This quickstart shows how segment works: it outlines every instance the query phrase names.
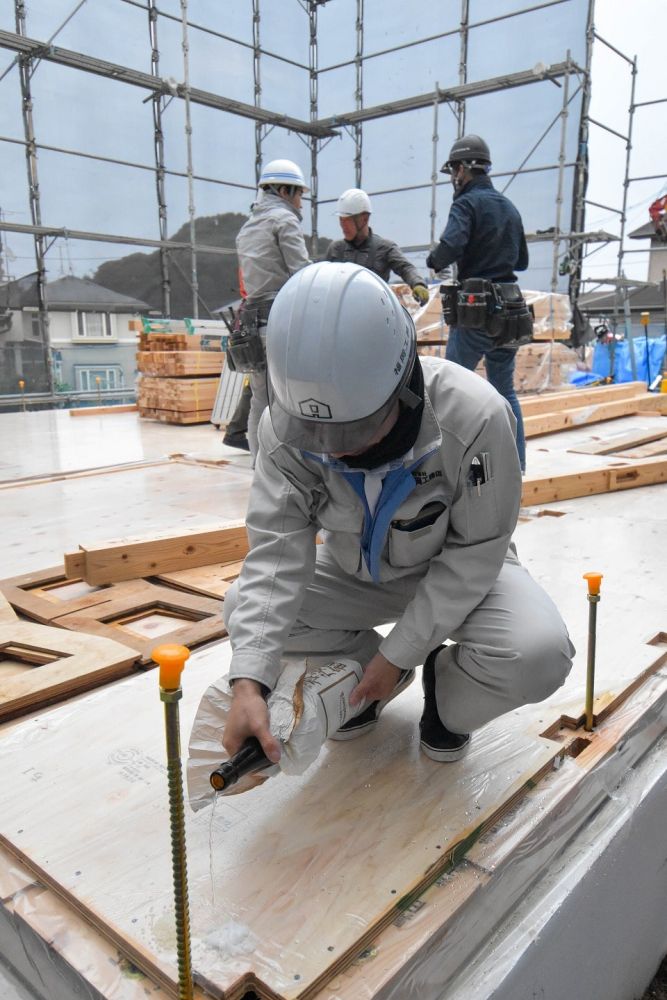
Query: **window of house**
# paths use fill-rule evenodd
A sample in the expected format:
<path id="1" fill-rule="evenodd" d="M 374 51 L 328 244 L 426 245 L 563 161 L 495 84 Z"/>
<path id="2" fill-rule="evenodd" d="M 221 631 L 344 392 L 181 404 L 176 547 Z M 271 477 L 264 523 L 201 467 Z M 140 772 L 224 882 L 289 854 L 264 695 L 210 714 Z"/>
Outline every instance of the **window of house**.
<path id="1" fill-rule="evenodd" d="M 112 331 L 111 318 L 110 313 L 97 312 L 77 311 L 77 336 L 81 338 L 98 339 L 104 339 L 113 337 Z"/>
<path id="2" fill-rule="evenodd" d="M 75 366 L 76 382 L 76 388 L 83 391 L 90 391 L 121 388 L 123 384 L 123 374 L 121 366 L 95 367 Z"/>

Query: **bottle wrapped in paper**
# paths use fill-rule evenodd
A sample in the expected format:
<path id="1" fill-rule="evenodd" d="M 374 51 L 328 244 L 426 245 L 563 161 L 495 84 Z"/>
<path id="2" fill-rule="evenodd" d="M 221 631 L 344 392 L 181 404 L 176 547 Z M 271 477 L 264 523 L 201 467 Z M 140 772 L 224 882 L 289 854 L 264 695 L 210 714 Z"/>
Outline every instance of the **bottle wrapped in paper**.
<path id="1" fill-rule="evenodd" d="M 316 759 L 327 736 L 365 708 L 364 702 L 351 710 L 348 696 L 364 675 L 360 664 L 349 659 L 313 665 L 308 660 L 286 661 L 276 687 L 267 700 L 271 732 L 281 744 L 281 758 L 278 764 L 244 776 L 225 793 L 216 793 L 210 783 L 210 774 L 227 756 L 222 746 L 222 738 L 233 695 L 226 676 L 209 686 L 203 695 L 194 720 L 188 747 L 187 776 L 188 795 L 191 807 L 195 812 L 213 803 L 217 794 L 238 794 L 258 786 L 281 770 L 288 775 L 301 775 Z"/>

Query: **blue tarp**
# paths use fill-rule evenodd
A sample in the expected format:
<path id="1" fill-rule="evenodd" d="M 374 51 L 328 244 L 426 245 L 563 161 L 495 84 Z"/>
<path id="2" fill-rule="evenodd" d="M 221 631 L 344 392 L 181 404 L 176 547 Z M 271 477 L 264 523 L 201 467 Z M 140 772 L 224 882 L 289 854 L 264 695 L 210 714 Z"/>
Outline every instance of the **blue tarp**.
<path id="1" fill-rule="evenodd" d="M 612 344 L 596 344 L 593 355 L 592 370 L 597 376 L 606 377 L 612 374 L 614 382 L 627 382 L 633 380 L 629 345 L 626 340 Z M 633 339 L 636 368 L 636 380 L 651 382 L 664 370 L 667 336 L 663 335 L 659 337 L 637 337 Z M 613 353 L 613 373 L 611 369 L 612 362 Z"/>

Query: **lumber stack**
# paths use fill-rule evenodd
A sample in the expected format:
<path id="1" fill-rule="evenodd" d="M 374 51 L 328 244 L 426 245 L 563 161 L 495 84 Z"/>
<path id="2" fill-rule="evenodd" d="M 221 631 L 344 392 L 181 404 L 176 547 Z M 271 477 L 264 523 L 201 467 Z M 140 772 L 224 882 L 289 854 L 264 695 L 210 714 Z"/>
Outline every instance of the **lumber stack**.
<path id="1" fill-rule="evenodd" d="M 139 337 L 139 350 L 137 354 L 137 367 L 141 375 L 136 396 L 141 417 L 177 424 L 188 424 L 209 422 L 217 390 L 219 376 L 224 366 L 225 357 L 224 348 L 226 341 L 224 334 L 218 329 L 206 330 L 200 333 L 192 332 L 186 328 L 174 329 L 178 321 L 164 322 L 169 328 L 156 330 L 146 323 Z"/>

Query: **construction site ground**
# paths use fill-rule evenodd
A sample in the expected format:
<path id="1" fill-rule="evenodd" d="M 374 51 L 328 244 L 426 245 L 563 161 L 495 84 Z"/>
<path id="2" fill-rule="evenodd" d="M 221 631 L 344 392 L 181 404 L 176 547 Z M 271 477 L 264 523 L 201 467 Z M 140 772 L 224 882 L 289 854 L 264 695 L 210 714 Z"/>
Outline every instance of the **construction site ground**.
<path id="1" fill-rule="evenodd" d="M 244 516 L 252 474 L 249 455 L 222 445 L 222 433 L 212 425 L 172 426 L 142 419 L 134 412 L 91 415 L 73 421 L 68 411 L 43 411 L 0 415 L 0 509 L 5 536 L 4 579 L 61 565 L 65 553 L 129 535 L 137 537 L 237 524 Z M 667 481 L 627 489 L 620 472 L 634 460 L 593 453 L 602 441 L 657 434 L 667 422 L 658 410 L 575 427 L 528 438 L 527 482 L 612 468 L 618 487 L 590 494 L 525 504 L 515 536 L 520 558 L 560 606 L 578 649 L 573 672 L 565 688 L 540 707 L 539 713 L 529 706 L 518 721 L 509 719 L 507 727 L 538 735 L 550 720 L 574 716 L 583 707 L 588 606 L 581 573 L 595 569 L 605 574 L 599 611 L 598 662 L 600 706 L 609 705 L 667 646 L 663 580 Z M 369 969 L 341 971 L 342 996 L 380 996 L 380 971 Z M 0 967 L 0 1000 L 33 997 L 28 987 Z M 12 897 L 6 882 L 7 840 L 4 836 L 0 857 L 0 896 L 4 909 Z M 665 963 L 644 996 L 646 1000 L 666 1000 Z M 33 712 L 0 725 L 0 742 L 37 715 Z M 168 969 L 149 990 L 158 998 L 172 994 Z M 45 952 L 60 946 L 49 939 L 47 918 L 32 921 L 43 937 Z M 477 853 L 475 865 L 498 850 L 491 839 Z M 334 997 L 326 987 L 289 996 Z M 125 1000 L 133 995 L 117 986 L 114 991 L 95 994 Z M 131 678 L 106 685 L 113 699 Z M 56 883 L 43 894 L 63 906 Z M 383 984 L 398 975 L 396 964 L 385 970 Z M 395 928 L 377 931 L 387 937 L 390 951 Z M 405 932 L 417 956 L 415 929 Z M 666 673 L 663 666 L 654 676 L 654 691 Z M 56 705 L 45 712 L 62 714 L 63 706 Z M 210 645 L 197 654 L 205 662 Z M 423 896 L 428 913 L 430 889 Z M 465 992 L 445 993 L 459 999 Z M 166 968 L 156 958 L 155 970 Z M 651 974 L 661 958 L 657 952 Z"/>

